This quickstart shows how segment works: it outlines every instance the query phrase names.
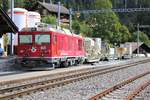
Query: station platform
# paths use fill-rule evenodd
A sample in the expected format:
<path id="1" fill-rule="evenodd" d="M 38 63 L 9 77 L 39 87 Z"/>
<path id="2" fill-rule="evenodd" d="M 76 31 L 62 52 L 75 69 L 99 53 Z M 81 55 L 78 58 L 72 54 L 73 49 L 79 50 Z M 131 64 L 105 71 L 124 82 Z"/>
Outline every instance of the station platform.
<path id="1" fill-rule="evenodd" d="M 0 59 L 0 72 L 10 70 L 11 67 L 14 63 L 15 65 L 15 62 L 16 56 L 1 56 Z"/>

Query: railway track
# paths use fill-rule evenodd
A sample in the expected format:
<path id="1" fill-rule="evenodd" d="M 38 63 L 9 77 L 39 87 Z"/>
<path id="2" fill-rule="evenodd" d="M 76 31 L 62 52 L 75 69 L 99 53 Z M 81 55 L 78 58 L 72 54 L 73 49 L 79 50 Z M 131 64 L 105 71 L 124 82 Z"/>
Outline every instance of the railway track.
<path id="1" fill-rule="evenodd" d="M 54 76 L 58 76 L 53 78 L 51 77 L 50 79 L 36 82 L 24 84 L 22 86 L 21 84 L 16 86 L 4 88 L 2 89 L 0 89 L 0 100 L 6 100 L 15 98 L 23 95 L 27 95 L 31 93 L 39 91 L 43 91 L 44 89 L 48 89 L 60 86 L 73 82 L 78 81 L 94 76 L 102 74 L 104 74 L 115 71 L 123 69 L 130 67 L 135 66 L 138 64 L 141 64 L 149 62 L 149 58 L 148 60 L 145 60 L 133 63 L 126 65 L 124 65 L 120 66 L 120 65 L 107 68 L 99 69 L 101 68 L 84 69 L 76 71 L 66 72 L 68 73 L 61 73 L 60 75 L 60 73 Z M 15 80 L 17 81 L 9 82 L 12 83 L 16 83 L 14 82 L 18 83 L 16 82 L 27 81 L 25 80 Z M 38 78 L 49 77 L 47 76 L 40 76 L 42 77 L 38 77 Z M 34 78 L 31 78 L 27 80 L 32 80 Z M 8 84 L 9 84 L 10 83 L 8 82 L 6 82 Z M 2 84 L 6 83 L 5 82 L 3 83 Z"/>
<path id="2" fill-rule="evenodd" d="M 126 100 L 132 100 L 133 98 L 138 99 L 140 99 L 141 98 L 139 94 L 141 93 L 139 92 L 142 92 L 145 88 L 150 87 L 150 80 L 147 81 L 143 83 L 137 88 L 126 97 Z M 143 98 L 143 97 L 142 96 L 142 98 Z"/>
<path id="3" fill-rule="evenodd" d="M 139 94 L 139 92 L 143 90 L 145 88 L 150 84 L 150 71 L 143 73 L 139 75 L 133 77 L 118 84 L 117 84 L 114 86 L 105 90 L 98 94 L 88 99 L 91 100 L 132 100 L 135 96 Z M 142 84 L 142 85 L 139 84 L 143 83 Z"/>
<path id="4" fill-rule="evenodd" d="M 147 81 L 147 83 L 141 85 L 141 87 L 137 88 L 134 92 L 133 90 L 134 99 L 132 100 L 139 100 L 140 98 L 140 100 L 144 99 L 145 100 L 149 100 L 150 96 L 150 85 Z M 146 85 L 147 84 L 146 88 L 144 85 Z M 138 91 L 138 89 L 139 89 L 139 90 Z M 136 90 L 137 90 L 137 91 L 136 92 Z M 137 92 L 138 92 L 138 93 L 137 94 Z M 135 94 L 134 95 L 134 93 L 135 93 Z M 132 95 L 132 94 L 131 93 L 131 95 Z"/>

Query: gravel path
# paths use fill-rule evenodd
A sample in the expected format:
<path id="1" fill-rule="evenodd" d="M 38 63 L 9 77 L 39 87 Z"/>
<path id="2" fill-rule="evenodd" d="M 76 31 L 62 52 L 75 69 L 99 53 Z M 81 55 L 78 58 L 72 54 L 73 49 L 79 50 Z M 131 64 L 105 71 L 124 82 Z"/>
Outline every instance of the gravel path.
<path id="1" fill-rule="evenodd" d="M 138 74 L 143 73 L 146 71 L 150 70 L 150 66 L 149 65 L 150 63 L 146 63 L 148 64 L 141 64 L 136 66 L 138 67 L 133 67 L 117 71 L 110 73 L 104 74 L 106 75 L 101 75 L 90 78 L 79 82 L 77 82 L 60 87 L 54 88 L 52 89 L 39 92 L 26 96 L 25 96 L 21 98 L 15 98 L 18 100 L 88 100 L 88 98 L 100 92 L 105 89 L 110 87 L 121 81 L 125 80 Z"/>

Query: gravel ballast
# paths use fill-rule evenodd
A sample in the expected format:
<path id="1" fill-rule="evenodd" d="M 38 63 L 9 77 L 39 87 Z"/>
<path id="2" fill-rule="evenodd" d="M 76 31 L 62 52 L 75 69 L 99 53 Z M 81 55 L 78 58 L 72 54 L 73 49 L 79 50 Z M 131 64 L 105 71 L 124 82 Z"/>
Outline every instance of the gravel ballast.
<path id="1" fill-rule="evenodd" d="M 137 96 L 132 100 L 150 100 L 150 85 L 147 87 L 142 91 L 141 92 L 138 96 Z"/>
<path id="2" fill-rule="evenodd" d="M 132 77 L 150 70 L 150 66 L 149 65 L 150 63 L 145 63 L 147 64 L 140 64 L 135 67 L 132 67 L 128 68 L 113 72 L 102 75 L 97 76 L 89 78 L 89 79 L 84 80 L 77 82 L 72 83 L 61 87 L 54 88 L 52 89 L 39 92 L 29 95 L 25 96 L 21 98 L 15 98 L 18 100 L 88 100 L 89 97 L 93 96 L 98 93 L 118 83 L 119 83 L 124 80 L 128 79 Z"/>

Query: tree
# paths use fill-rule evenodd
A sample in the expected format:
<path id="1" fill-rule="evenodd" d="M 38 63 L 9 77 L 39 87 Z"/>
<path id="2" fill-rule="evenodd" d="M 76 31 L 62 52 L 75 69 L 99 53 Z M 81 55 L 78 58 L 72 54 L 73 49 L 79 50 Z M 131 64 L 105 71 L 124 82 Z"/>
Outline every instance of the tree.
<path id="1" fill-rule="evenodd" d="M 36 5 L 34 4 L 38 1 L 36 0 L 24 0 L 24 6 L 27 10 L 28 9 L 34 5 Z"/>
<path id="2" fill-rule="evenodd" d="M 2 0 L 0 0 L 0 7 L 2 7 Z"/>
<path id="3" fill-rule="evenodd" d="M 136 30 L 136 26 L 137 24 L 144 25 L 149 25 L 150 21 L 150 13 L 149 11 L 147 12 L 139 12 L 123 13 L 118 13 L 118 14 L 120 18 L 122 23 L 124 23 L 127 27 L 128 25 L 128 29 L 131 31 L 129 32 L 135 32 Z M 128 1 L 127 4 L 127 8 L 149 8 L 150 6 L 150 0 L 126 0 Z M 125 0 L 112 0 L 113 3 L 115 8 L 123 8 L 124 6 L 124 2 L 121 2 Z M 150 34 L 148 34 L 150 30 L 150 28 L 146 28 L 148 29 L 142 29 L 142 31 L 146 33 L 150 38 Z"/>
<path id="4" fill-rule="evenodd" d="M 49 24 L 57 25 L 56 24 L 56 19 L 57 21 L 56 16 L 54 16 L 48 15 L 50 16 L 46 16 L 42 18 L 42 22 Z"/>
<path id="5" fill-rule="evenodd" d="M 73 20 L 72 24 L 72 28 L 73 28 L 75 33 L 78 34 L 80 34 L 80 22 L 79 21 L 75 19 L 76 20 Z"/>
<path id="6" fill-rule="evenodd" d="M 92 33 L 92 29 L 86 22 L 82 22 L 80 25 L 80 33 L 84 36 L 91 37 L 93 32 Z"/>
<path id="7" fill-rule="evenodd" d="M 19 7 L 24 8 L 25 4 L 24 5 L 25 0 L 14 0 L 14 5 L 15 7 Z"/>
<path id="8" fill-rule="evenodd" d="M 122 25 L 119 30 L 121 33 L 121 40 L 122 38 L 121 42 L 123 43 L 128 42 L 131 38 L 131 34 L 128 29 L 125 25 Z"/>
<path id="9" fill-rule="evenodd" d="M 99 37 L 103 39 L 101 40 L 107 41 L 112 44 L 118 43 L 116 44 L 120 45 L 118 44 L 123 43 L 127 41 L 128 41 L 129 37 L 130 39 L 130 34 L 127 27 L 121 24 L 119 19 L 117 15 L 112 11 L 112 12 L 99 13 L 93 14 L 87 19 L 87 23 L 93 28 L 93 32 L 92 36 L 95 37 Z M 104 9 L 102 8 L 110 9 L 111 11 L 112 6 L 111 2 L 108 0 L 97 0 L 95 3 L 97 9 Z"/>
<path id="10" fill-rule="evenodd" d="M 143 42 L 150 47 L 150 41 L 148 36 L 143 32 L 139 32 L 139 39 L 140 42 Z M 131 39 L 135 42 L 137 42 L 137 35 L 138 33 L 136 32 L 135 32 L 132 34 L 132 38 Z"/>
<path id="11" fill-rule="evenodd" d="M 96 7 L 95 5 L 96 9 L 106 8 L 108 9 L 112 8 L 112 2 L 111 4 L 110 0 L 96 0 L 95 3 Z"/>
<path id="12" fill-rule="evenodd" d="M 1 7 L 6 11 L 7 11 L 9 7 L 8 2 L 8 0 L 0 0 L 0 7 Z"/>
<path id="13" fill-rule="evenodd" d="M 77 34 L 82 34 L 82 36 L 86 36 L 91 37 L 92 35 L 92 28 L 84 21 L 82 21 L 82 22 L 76 19 L 74 21 L 73 19 L 72 27 L 76 35 Z"/>

